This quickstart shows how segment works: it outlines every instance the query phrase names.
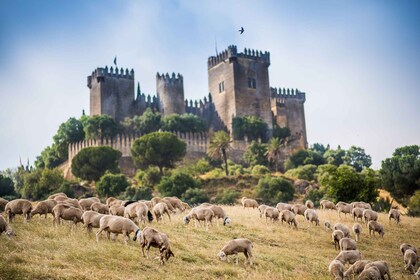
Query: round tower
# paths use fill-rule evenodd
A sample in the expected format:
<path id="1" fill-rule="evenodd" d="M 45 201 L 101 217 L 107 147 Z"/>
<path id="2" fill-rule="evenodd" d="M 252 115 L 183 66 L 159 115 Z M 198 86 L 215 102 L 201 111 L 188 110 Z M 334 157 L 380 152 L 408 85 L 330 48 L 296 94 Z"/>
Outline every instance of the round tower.
<path id="1" fill-rule="evenodd" d="M 171 77 L 168 73 L 161 75 L 157 72 L 156 81 L 157 95 L 159 102 L 159 107 L 160 111 L 163 115 L 178 114 L 184 114 L 185 112 L 184 94 L 183 83 L 183 79 L 182 75 L 173 73 Z"/>

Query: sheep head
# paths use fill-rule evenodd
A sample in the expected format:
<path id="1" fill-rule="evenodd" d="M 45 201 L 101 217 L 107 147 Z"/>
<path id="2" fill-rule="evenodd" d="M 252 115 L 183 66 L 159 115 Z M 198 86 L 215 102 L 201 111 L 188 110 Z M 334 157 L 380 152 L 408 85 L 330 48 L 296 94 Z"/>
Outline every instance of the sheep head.
<path id="1" fill-rule="evenodd" d="M 140 229 L 137 229 L 133 238 L 133 241 L 136 241 L 138 238 L 140 242 L 142 234 L 142 233 Z"/>
<path id="2" fill-rule="evenodd" d="M 226 261 L 227 259 L 226 253 L 222 251 L 220 251 L 217 256 L 219 257 L 221 261 Z"/>
<path id="3" fill-rule="evenodd" d="M 189 216 L 185 216 L 183 219 L 184 224 L 187 225 L 188 225 L 190 221 L 190 217 Z"/>
<path id="4" fill-rule="evenodd" d="M 223 223 L 223 225 L 226 225 L 231 223 L 231 219 L 229 217 L 225 217 Z"/>

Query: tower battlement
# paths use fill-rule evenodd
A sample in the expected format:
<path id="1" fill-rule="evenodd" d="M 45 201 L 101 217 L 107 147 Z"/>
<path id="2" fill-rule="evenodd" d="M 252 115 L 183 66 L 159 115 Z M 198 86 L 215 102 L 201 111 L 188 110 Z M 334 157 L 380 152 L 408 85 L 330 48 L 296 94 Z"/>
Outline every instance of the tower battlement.
<path id="1" fill-rule="evenodd" d="M 135 81 L 134 80 L 134 71 L 133 69 L 129 70 L 126 67 L 125 71 L 123 68 L 118 69 L 116 66 L 115 70 L 112 66 L 109 69 L 107 65 L 106 67 L 99 67 L 94 70 L 91 75 L 87 77 L 87 85 L 90 89 L 92 85 L 92 80 L 96 78 L 97 82 L 101 81 L 105 77 L 109 77 L 127 79 Z"/>
<path id="2" fill-rule="evenodd" d="M 270 53 L 266 51 L 264 52 L 256 50 L 250 49 L 245 48 L 243 53 L 238 53 L 237 51 L 237 47 L 234 45 L 230 45 L 227 49 L 223 51 L 216 56 L 210 56 L 208 59 L 208 69 L 212 68 L 213 67 L 222 62 L 226 62 L 225 60 L 229 59 L 229 61 L 238 57 L 258 60 L 265 63 L 270 64 Z"/>
<path id="3" fill-rule="evenodd" d="M 159 71 L 156 75 L 156 78 L 157 82 L 172 83 L 178 83 L 183 84 L 183 77 L 180 73 L 176 74 L 173 72 L 170 76 L 167 72 L 166 74 L 164 73 L 160 74 Z"/>
<path id="4" fill-rule="evenodd" d="M 159 101 L 159 108 L 164 115 L 168 115 L 176 113 L 181 114 L 185 113 L 184 98 L 183 79 L 183 75 L 173 73 L 170 76 L 168 73 L 164 74 L 157 73 L 156 78 L 157 97 Z"/>
<path id="5" fill-rule="evenodd" d="M 297 89 L 281 88 L 271 88 L 271 97 L 272 99 L 276 99 L 276 102 L 280 104 L 284 103 L 284 99 L 293 99 L 298 100 L 302 102 L 306 102 L 306 96 L 305 92 L 302 92 Z"/>

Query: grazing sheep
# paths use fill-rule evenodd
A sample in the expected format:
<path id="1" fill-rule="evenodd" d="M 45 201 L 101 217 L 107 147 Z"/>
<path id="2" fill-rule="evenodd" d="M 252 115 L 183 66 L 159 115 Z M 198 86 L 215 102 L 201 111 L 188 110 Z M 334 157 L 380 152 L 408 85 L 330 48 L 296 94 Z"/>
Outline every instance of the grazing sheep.
<path id="1" fill-rule="evenodd" d="M 334 230 L 332 233 L 331 238 L 332 236 L 332 241 L 334 245 L 336 250 L 340 249 L 339 248 L 339 242 L 343 237 L 344 239 L 344 233 L 340 230 Z"/>
<path id="2" fill-rule="evenodd" d="M 336 207 L 334 203 L 328 200 L 322 200 L 321 199 L 320 204 L 321 209 L 327 209 L 336 210 Z"/>
<path id="3" fill-rule="evenodd" d="M 48 199 L 43 201 L 38 202 L 34 209 L 31 211 L 31 215 L 32 217 L 37 214 L 41 215 L 45 215 L 45 219 L 47 218 L 47 214 L 50 213 L 53 215 L 52 209 L 56 206 L 58 202 L 52 199 Z"/>
<path id="4" fill-rule="evenodd" d="M 125 207 L 120 205 L 112 205 L 109 209 L 109 213 L 112 215 L 119 216 L 123 217 L 124 215 L 124 213 Z"/>
<path id="5" fill-rule="evenodd" d="M 381 275 L 379 269 L 375 266 L 371 266 L 371 267 L 364 269 L 360 274 L 358 278 L 358 280 L 381 280 Z"/>
<path id="6" fill-rule="evenodd" d="M 310 209 L 313 209 L 314 208 L 314 204 L 311 200 L 307 200 L 305 203 L 305 206 Z"/>
<path id="7" fill-rule="evenodd" d="M 9 201 L 5 199 L 0 197 L 0 208 L 4 209 L 5 206 Z"/>
<path id="8" fill-rule="evenodd" d="M 49 196 L 47 199 L 56 199 L 54 198 L 60 196 L 64 197 L 68 197 L 67 196 L 65 193 L 61 192 L 60 193 L 56 193 Z"/>
<path id="9" fill-rule="evenodd" d="M 286 210 L 292 211 L 292 209 L 293 205 L 285 203 L 280 202 L 280 203 L 277 204 L 276 207 L 279 211 Z"/>
<path id="10" fill-rule="evenodd" d="M 153 208 L 152 211 L 154 214 L 156 218 L 157 223 L 158 222 L 161 220 L 162 220 L 163 215 L 166 213 L 169 219 L 169 221 L 171 221 L 171 217 L 169 211 L 169 209 L 166 203 L 162 202 L 158 202 Z"/>
<path id="11" fill-rule="evenodd" d="M 317 212 L 315 210 L 311 209 L 307 209 L 306 211 L 305 209 L 304 215 L 305 219 L 309 222 L 311 226 L 314 221 L 316 225 L 316 226 L 320 226 L 320 224 Z"/>
<path id="12" fill-rule="evenodd" d="M 342 280 L 343 278 L 344 270 L 344 266 L 341 262 L 337 260 L 334 260 L 330 262 L 329 267 L 328 269 L 330 273 L 334 276 L 336 280 Z"/>
<path id="13" fill-rule="evenodd" d="M 292 224 L 296 229 L 297 227 L 297 223 L 295 217 L 296 215 L 291 211 L 287 210 L 283 210 L 280 212 L 280 216 L 279 218 L 282 222 L 284 221 L 289 224 L 290 227 L 292 227 Z"/>
<path id="14" fill-rule="evenodd" d="M 75 227 L 78 224 L 76 223 L 83 222 L 82 218 L 83 212 L 81 209 L 71 206 L 67 206 L 62 204 L 58 204 L 52 209 L 54 216 L 53 224 L 57 225 L 60 224 L 60 219 L 66 220 L 69 221 L 73 221 Z"/>
<path id="15" fill-rule="evenodd" d="M 325 221 L 324 224 L 324 230 L 327 231 L 333 231 L 332 226 L 331 228 L 331 223 L 329 221 Z"/>
<path id="16" fill-rule="evenodd" d="M 84 225 L 87 229 L 90 234 L 92 232 L 92 228 L 99 228 L 100 226 L 100 219 L 106 214 L 102 214 L 95 211 L 87 211 L 82 214 L 82 218 Z"/>
<path id="17" fill-rule="evenodd" d="M 356 241 L 359 241 L 360 237 L 360 235 L 362 232 L 362 227 L 359 223 L 355 223 L 352 228 L 353 229 L 353 233 L 354 233 L 356 237 Z"/>
<path id="18" fill-rule="evenodd" d="M 387 275 L 388 279 L 390 280 L 392 279 L 389 268 L 387 262 L 383 261 L 375 261 L 367 264 L 366 263 L 365 269 L 369 269 L 371 267 L 375 267 L 379 269 L 381 279 L 385 279 L 385 275 Z"/>
<path id="19" fill-rule="evenodd" d="M 151 201 L 145 200 L 140 200 L 141 203 L 142 201 L 145 205 L 146 203 L 146 205 L 149 209 L 153 209 L 153 205 Z"/>
<path id="20" fill-rule="evenodd" d="M 66 197 L 60 196 L 58 196 L 53 199 L 55 200 L 59 203 L 64 203 L 69 204 L 76 208 L 83 210 L 79 203 L 80 202 L 76 199 L 74 199 Z"/>
<path id="21" fill-rule="evenodd" d="M 24 222 L 28 222 L 30 220 L 31 216 L 32 205 L 30 201 L 25 199 L 16 199 L 7 203 L 5 207 L 5 214 L 7 215 L 9 223 L 13 222 L 14 218 L 16 214 L 22 214 L 24 217 Z"/>
<path id="22" fill-rule="evenodd" d="M 259 205 L 258 209 L 260 213 L 260 218 L 262 218 L 262 214 L 263 215 L 266 208 L 269 207 L 271 207 L 264 204 L 260 204 L 262 205 Z"/>
<path id="23" fill-rule="evenodd" d="M 363 212 L 363 215 L 365 222 L 366 225 L 369 221 L 377 221 L 378 217 L 378 213 L 374 211 L 369 209 L 365 209 Z"/>
<path id="24" fill-rule="evenodd" d="M 406 270 L 411 272 L 414 273 L 414 269 L 416 265 L 418 257 L 416 253 L 412 250 L 411 249 L 407 249 L 404 254 L 405 269 Z"/>
<path id="25" fill-rule="evenodd" d="M 0 236 L 4 231 L 6 235 L 9 239 L 11 238 L 15 235 L 11 227 L 4 218 L 4 217 L 0 215 Z"/>
<path id="26" fill-rule="evenodd" d="M 203 207 L 212 210 L 214 214 L 214 218 L 216 218 L 217 225 L 219 226 L 219 219 L 222 219 L 223 221 L 223 225 L 230 224 L 231 222 L 230 218 L 227 216 L 223 208 L 219 206 L 210 204 L 206 206 L 204 203 L 199 206 L 199 207 Z"/>
<path id="27" fill-rule="evenodd" d="M 188 209 L 191 209 L 190 205 L 188 203 L 182 202 L 182 204 L 185 210 L 184 211 Z"/>
<path id="28" fill-rule="evenodd" d="M 162 200 L 168 201 L 171 205 L 174 210 L 177 209 L 181 212 L 183 212 L 185 211 L 185 207 L 180 199 L 176 197 L 166 197 Z"/>
<path id="29" fill-rule="evenodd" d="M 117 235 L 123 233 L 125 246 L 128 244 L 129 236 L 133 231 L 135 234 L 132 241 L 136 241 L 137 238 L 141 238 L 141 232 L 138 226 L 131 220 L 127 218 L 116 216 L 108 215 L 104 215 L 100 220 L 100 225 L 99 229 L 96 234 L 96 241 L 99 242 L 99 236 L 102 231 L 106 231 L 108 239 L 110 238 L 110 233 Z"/>
<path id="30" fill-rule="evenodd" d="M 185 225 L 189 224 L 190 220 L 194 218 L 195 223 L 195 227 L 197 227 L 197 221 L 199 225 L 201 225 L 200 221 L 204 221 L 206 226 L 206 230 L 208 231 L 208 227 L 209 223 L 211 225 L 213 217 L 214 217 L 214 213 L 211 209 L 199 207 L 198 207 L 191 209 L 191 210 L 183 219 Z"/>
<path id="31" fill-rule="evenodd" d="M 150 200 L 153 206 L 160 202 L 162 202 L 162 198 L 158 197 L 154 197 Z"/>
<path id="32" fill-rule="evenodd" d="M 404 243 L 400 245 L 400 249 L 402 253 L 403 257 L 404 255 L 406 250 L 409 249 L 413 250 L 417 255 L 417 251 L 416 247 L 406 243 Z"/>
<path id="33" fill-rule="evenodd" d="M 119 199 L 113 197 L 109 197 L 108 199 L 107 197 L 106 203 L 108 207 L 110 207 L 114 205 L 119 206 L 121 206 L 123 203 L 123 201 Z"/>
<path id="34" fill-rule="evenodd" d="M 279 219 L 279 214 L 280 214 L 278 209 L 273 207 L 267 207 L 264 211 L 264 215 L 266 219 L 266 224 L 267 222 L 267 218 L 270 218 L 273 223 Z"/>
<path id="35" fill-rule="evenodd" d="M 359 207 L 357 208 L 371 209 L 371 205 L 369 203 L 363 202 L 352 202 L 351 204 L 354 208 Z"/>
<path id="36" fill-rule="evenodd" d="M 259 206 L 258 202 L 256 200 L 247 198 L 245 197 L 243 197 L 241 201 L 242 203 L 243 208 L 258 208 Z"/>
<path id="37" fill-rule="evenodd" d="M 142 250 L 143 257 L 145 257 L 144 251 L 144 247 L 146 247 L 147 258 L 150 258 L 149 251 L 150 247 L 154 247 L 159 249 L 160 254 L 160 258 L 161 264 L 164 264 L 171 256 L 176 257 L 171 250 L 171 248 L 168 236 L 164 233 L 158 231 L 150 227 L 145 227 L 141 233 L 141 235 L 139 239 Z"/>
<path id="38" fill-rule="evenodd" d="M 62 195 L 60 194 L 55 196 L 51 199 L 53 199 L 59 202 L 61 201 L 65 201 L 69 199 L 66 195 Z M 49 197 L 48 199 L 50 199 Z"/>
<path id="39" fill-rule="evenodd" d="M 88 198 L 84 198 L 79 200 L 79 203 L 83 211 L 91 210 L 91 205 L 96 202 L 100 202 L 99 198 L 94 197 L 90 197 Z"/>
<path id="40" fill-rule="evenodd" d="M 353 220 L 356 221 L 359 219 L 362 221 L 363 221 L 363 212 L 365 209 L 366 208 L 354 207 L 351 213 L 352 217 L 353 215 Z"/>
<path id="41" fill-rule="evenodd" d="M 384 230 L 382 225 L 375 221 L 369 221 L 368 226 L 369 230 L 369 234 L 370 236 L 372 232 L 374 236 L 376 231 L 377 232 L 383 239 L 384 234 Z"/>
<path id="42" fill-rule="evenodd" d="M 342 202 L 338 202 L 336 205 L 336 206 L 338 213 L 340 219 L 341 217 L 341 213 L 344 213 L 346 217 L 347 214 L 351 214 L 353 208 L 351 204 L 349 204 Z"/>
<path id="43" fill-rule="evenodd" d="M 294 204 L 292 208 L 292 213 L 293 211 L 296 215 L 300 215 L 304 216 L 304 214 L 307 209 L 308 208 L 304 205 L 300 204 Z"/>
<path id="44" fill-rule="evenodd" d="M 94 211 L 95 211 L 101 214 L 109 214 L 109 207 L 105 204 L 100 203 L 102 202 L 96 202 L 91 205 L 91 210 Z"/>
<path id="45" fill-rule="evenodd" d="M 342 238 L 339 242 L 340 250 L 342 251 L 355 250 L 357 249 L 357 245 L 356 241 L 350 238 L 344 237 L 346 238 Z"/>
<path id="46" fill-rule="evenodd" d="M 344 272 L 344 279 L 353 279 L 352 276 L 355 275 L 359 275 L 364 269 L 367 264 L 371 262 L 370 260 L 358 260 L 347 269 L 348 270 Z"/>
<path id="47" fill-rule="evenodd" d="M 341 261 L 344 265 L 348 263 L 350 264 L 354 264 L 356 261 L 361 260 L 362 257 L 360 251 L 358 250 L 351 250 L 347 251 L 341 251 L 337 256 L 335 259 Z"/>
<path id="48" fill-rule="evenodd" d="M 140 222 L 140 221 L 144 224 L 145 224 L 147 219 L 150 223 L 153 219 L 153 216 L 147 205 L 142 202 L 136 202 L 130 204 L 125 207 L 124 213 L 124 217 L 127 218 L 132 219 L 136 219 L 137 217 L 137 221 Z"/>
<path id="49" fill-rule="evenodd" d="M 237 266 L 238 264 L 238 253 L 243 252 L 246 258 L 245 264 L 247 264 L 249 259 L 249 264 L 252 265 L 252 250 L 253 246 L 252 242 L 248 239 L 242 238 L 238 239 L 235 239 L 231 240 L 222 248 L 218 254 L 218 258 L 219 257 L 221 261 L 229 261 L 227 257 L 229 255 L 235 255 L 235 262 Z"/>
<path id="50" fill-rule="evenodd" d="M 398 225 L 400 222 L 400 211 L 396 209 L 391 209 L 389 212 L 388 219 L 389 217 L 389 223 L 393 218 Z"/>
<path id="51" fill-rule="evenodd" d="M 341 223 L 336 223 L 333 227 L 334 230 L 341 230 L 343 233 L 345 238 L 346 237 L 350 237 L 350 229 L 345 225 Z"/>

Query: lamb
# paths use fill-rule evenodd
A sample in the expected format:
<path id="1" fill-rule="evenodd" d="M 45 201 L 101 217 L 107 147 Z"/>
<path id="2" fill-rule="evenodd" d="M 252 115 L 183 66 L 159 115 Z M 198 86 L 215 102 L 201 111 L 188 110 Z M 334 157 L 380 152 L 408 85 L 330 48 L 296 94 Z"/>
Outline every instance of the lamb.
<path id="1" fill-rule="evenodd" d="M 104 215 L 100 220 L 100 225 L 99 229 L 96 234 L 96 241 L 99 242 L 99 236 L 102 231 L 106 231 L 108 239 L 110 238 L 110 233 L 117 234 L 115 235 L 121 234 L 125 237 L 124 240 L 125 245 L 128 245 L 129 235 L 133 232 L 135 233 L 133 238 L 133 242 L 137 240 L 137 238 L 141 239 L 141 232 L 138 226 L 131 220 L 127 218 L 116 216 L 108 215 Z"/>
<path id="2" fill-rule="evenodd" d="M 259 206 L 258 202 L 256 200 L 247 198 L 245 197 L 243 197 L 241 201 L 242 203 L 243 208 L 258 208 Z"/>
<path id="3" fill-rule="evenodd" d="M 359 223 L 355 223 L 352 228 L 353 229 L 353 233 L 354 233 L 356 237 L 356 241 L 359 241 L 360 235 L 362 232 L 362 227 Z"/>
<path id="4" fill-rule="evenodd" d="M 363 211 L 365 210 L 364 208 L 356 207 L 352 209 L 351 215 L 353 216 L 353 220 L 356 221 L 359 219 L 362 221 L 363 221 Z"/>
<path id="5" fill-rule="evenodd" d="M 305 205 L 299 204 L 295 204 L 294 206 L 293 204 L 292 210 L 296 215 L 300 215 L 304 216 L 304 212 L 308 209 L 307 208 Z"/>
<path id="6" fill-rule="evenodd" d="M 94 197 L 90 197 L 88 198 L 80 199 L 79 201 L 80 207 L 81 205 L 82 210 L 86 211 L 91 209 L 91 205 L 96 202 L 100 202 L 100 200 L 98 198 Z"/>
<path id="7" fill-rule="evenodd" d="M 125 215 L 124 214 L 125 207 L 120 205 L 112 205 L 109 209 L 109 213 L 112 215 L 121 216 L 121 217 Z"/>
<path id="8" fill-rule="evenodd" d="M 11 227 L 4 218 L 4 217 L 0 215 L 0 236 L 4 231 L 6 235 L 9 239 L 11 238 L 15 235 Z"/>
<path id="9" fill-rule="evenodd" d="M 313 222 L 315 222 L 316 226 L 319 226 L 320 224 L 319 220 L 318 215 L 315 210 L 311 209 L 307 209 L 306 211 L 305 209 L 304 215 L 305 219 L 312 225 Z"/>
<path id="10" fill-rule="evenodd" d="M 325 221 L 324 224 L 324 230 L 327 231 L 333 231 L 332 226 L 331 228 L 331 223 L 329 221 Z"/>
<path id="11" fill-rule="evenodd" d="M 372 266 L 368 268 L 363 270 L 359 276 L 358 279 L 361 280 L 381 280 L 381 277 L 379 269 L 375 266 Z"/>
<path id="12" fill-rule="evenodd" d="M 90 234 L 92 232 L 92 228 L 99 228 L 100 226 L 100 219 L 106 214 L 102 214 L 95 211 L 87 211 L 82 214 L 82 218 L 84 225 L 87 229 Z"/>
<path id="13" fill-rule="evenodd" d="M 53 215 L 52 209 L 56 206 L 58 202 L 54 200 L 50 199 L 46 199 L 48 200 L 40 201 L 31 212 L 31 216 L 33 216 L 37 214 L 41 215 L 45 215 L 45 219 L 47 218 L 47 214 L 50 213 Z"/>
<path id="14" fill-rule="evenodd" d="M 374 236 L 377 231 L 382 238 L 383 238 L 384 234 L 384 230 L 382 225 L 375 221 L 369 221 L 368 226 L 369 230 L 369 234 L 370 236 L 372 232 Z"/>
<path id="15" fill-rule="evenodd" d="M 416 247 L 406 243 L 404 243 L 400 245 L 400 249 L 402 253 L 403 257 L 404 255 L 406 250 L 409 249 L 413 250 L 417 255 L 417 252 Z"/>
<path id="16" fill-rule="evenodd" d="M 238 238 L 240 239 L 235 239 L 231 240 L 222 248 L 218 254 L 218 256 L 222 262 L 227 260 L 229 261 L 227 257 L 229 255 L 235 255 L 235 262 L 237 266 L 238 264 L 238 253 L 243 252 L 246 258 L 246 260 L 245 264 L 249 263 L 252 267 L 252 250 L 253 246 L 252 242 L 248 239 L 242 238 Z"/>
<path id="17" fill-rule="evenodd" d="M 361 260 L 362 257 L 360 251 L 358 250 L 350 250 L 348 251 L 342 251 L 339 253 L 335 259 L 341 261 L 343 264 L 344 265 L 348 263 L 350 264 L 354 264 L 356 261 Z"/>
<path id="18" fill-rule="evenodd" d="M 264 212 L 267 207 L 271 207 L 264 204 L 260 204 L 262 205 L 259 205 L 258 209 L 260 213 L 260 219 L 264 213 Z"/>
<path id="19" fill-rule="evenodd" d="M 411 272 L 414 273 L 414 269 L 416 265 L 418 257 L 416 253 L 412 250 L 411 249 L 407 249 L 404 254 L 405 269 L 406 270 Z"/>
<path id="20" fill-rule="evenodd" d="M 336 280 L 342 280 L 343 278 L 344 266 L 341 262 L 337 260 L 334 260 L 330 262 L 329 267 L 328 269 L 330 273 L 334 276 Z"/>
<path id="21" fill-rule="evenodd" d="M 96 202 L 91 205 L 91 210 L 94 211 L 95 211 L 102 214 L 109 214 L 109 207 L 105 204 L 100 203 L 102 202 Z"/>
<path id="22" fill-rule="evenodd" d="M 343 277 L 344 275 L 344 279 L 354 279 L 350 277 L 354 275 L 358 275 L 362 272 L 367 264 L 371 262 L 370 260 L 358 260 L 345 271 Z"/>
<path id="23" fill-rule="evenodd" d="M 345 225 L 340 223 L 336 223 L 333 228 L 335 230 L 341 230 L 343 233 L 345 238 L 346 237 L 350 237 L 350 232 L 349 228 Z"/>
<path id="24" fill-rule="evenodd" d="M 154 214 L 156 218 L 157 223 L 158 222 L 161 220 L 162 220 L 163 215 L 166 213 L 169 219 L 170 222 L 171 220 L 171 218 L 167 204 L 163 202 L 159 202 L 153 207 L 152 211 Z"/>
<path id="25" fill-rule="evenodd" d="M 331 238 L 332 236 L 332 241 L 334 245 L 336 250 L 338 250 L 339 246 L 339 242 L 343 237 L 344 239 L 344 233 L 340 230 L 334 230 L 332 233 Z"/>
<path id="26" fill-rule="evenodd" d="M 7 216 L 10 223 L 13 221 L 16 214 L 23 214 L 24 218 L 24 222 L 28 222 L 30 220 L 31 216 L 32 205 L 30 201 L 25 199 L 16 199 L 7 203 L 5 207 L 5 213 Z"/>
<path id="27" fill-rule="evenodd" d="M 288 210 L 283 210 L 280 212 L 280 216 L 279 218 L 282 222 L 284 221 L 288 223 L 291 228 L 292 226 L 293 224 L 296 229 L 297 227 L 297 223 L 295 218 L 295 214 L 292 212 Z"/>
<path id="28" fill-rule="evenodd" d="M 150 223 L 153 219 L 153 216 L 147 205 L 141 202 L 136 202 L 130 204 L 126 206 L 124 212 L 124 216 L 125 218 L 136 219 L 136 217 L 139 222 L 141 221 L 144 225 L 147 219 Z"/>
<path id="29" fill-rule="evenodd" d="M 219 225 L 219 219 L 223 219 L 223 225 L 230 224 L 231 222 L 230 218 L 227 216 L 223 208 L 219 206 L 210 204 L 211 205 L 206 206 L 202 204 L 200 207 L 208 208 L 208 209 L 212 210 L 214 214 L 214 218 L 216 218 L 217 225 Z"/>
<path id="30" fill-rule="evenodd" d="M 336 207 L 334 203 L 328 200 L 321 200 L 320 203 L 320 207 L 323 209 L 327 209 L 336 210 Z"/>
<path id="31" fill-rule="evenodd" d="M 398 225 L 400 221 L 400 211 L 397 209 L 391 209 L 389 212 L 388 219 L 389 217 L 389 223 L 393 218 Z"/>
<path id="32" fill-rule="evenodd" d="M 311 200 L 307 200 L 305 203 L 305 206 L 310 209 L 313 209 L 314 208 L 314 204 Z"/>
<path id="33" fill-rule="evenodd" d="M 380 274 L 380 279 L 385 279 L 385 275 L 387 275 L 388 279 L 390 280 L 392 279 L 389 268 L 388 264 L 384 261 L 375 261 L 367 264 L 366 263 L 365 270 L 371 268 L 371 267 L 375 267 L 379 270 Z"/>
<path id="34" fill-rule="evenodd" d="M 286 210 L 292 211 L 292 209 L 293 205 L 285 203 L 280 202 L 280 203 L 277 204 L 276 207 L 279 211 Z"/>
<path id="35" fill-rule="evenodd" d="M 5 199 L 0 197 L 0 208 L 4 209 L 5 206 L 9 201 Z"/>
<path id="36" fill-rule="evenodd" d="M 73 221 L 75 227 L 78 224 L 76 223 L 83 222 L 82 218 L 83 212 L 81 209 L 70 206 L 67 206 L 62 204 L 58 204 L 52 209 L 54 216 L 53 224 L 57 225 L 60 224 L 60 219 L 66 220 L 69 221 Z"/>
<path id="37" fill-rule="evenodd" d="M 273 223 L 277 220 L 279 219 L 279 212 L 277 208 L 271 207 L 267 207 L 264 211 L 264 215 L 266 218 L 266 224 L 267 222 L 267 218 L 270 218 Z"/>
<path id="38" fill-rule="evenodd" d="M 369 203 L 363 202 L 353 202 L 350 204 L 354 207 L 353 208 L 359 207 L 357 208 L 371 209 L 371 205 Z"/>
<path id="39" fill-rule="evenodd" d="M 366 209 L 365 211 L 364 209 L 363 215 L 365 222 L 366 225 L 369 221 L 377 221 L 378 217 L 378 213 L 372 210 L 368 209 Z"/>
<path id="40" fill-rule="evenodd" d="M 346 215 L 351 213 L 353 209 L 352 205 L 342 202 L 340 202 L 336 204 L 336 206 L 338 213 L 340 219 L 341 217 L 341 213 L 344 213 L 346 217 Z"/>
<path id="41" fill-rule="evenodd" d="M 341 251 L 356 250 L 357 248 L 357 243 L 353 239 L 345 237 L 346 238 L 342 238 L 339 242 L 340 249 Z"/>
<path id="42" fill-rule="evenodd" d="M 145 256 L 144 251 L 144 247 L 146 247 L 147 258 L 150 258 L 149 251 L 150 247 L 159 248 L 161 264 L 164 264 L 171 256 L 176 257 L 171 250 L 171 248 L 168 236 L 164 233 L 158 231 L 150 227 L 145 227 L 141 233 L 141 237 L 139 238 L 141 247 L 142 247 L 142 253 L 144 258 Z"/>
<path id="43" fill-rule="evenodd" d="M 205 221 L 206 229 L 208 232 L 208 225 L 212 223 L 212 220 L 214 216 L 214 212 L 211 209 L 199 207 L 197 209 L 197 207 L 192 209 L 191 210 L 183 219 L 185 225 L 189 224 L 190 220 L 193 219 L 195 220 L 195 227 L 197 227 L 197 221 L 200 226 L 200 221 Z"/>

